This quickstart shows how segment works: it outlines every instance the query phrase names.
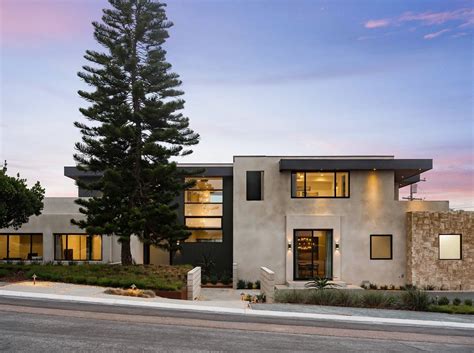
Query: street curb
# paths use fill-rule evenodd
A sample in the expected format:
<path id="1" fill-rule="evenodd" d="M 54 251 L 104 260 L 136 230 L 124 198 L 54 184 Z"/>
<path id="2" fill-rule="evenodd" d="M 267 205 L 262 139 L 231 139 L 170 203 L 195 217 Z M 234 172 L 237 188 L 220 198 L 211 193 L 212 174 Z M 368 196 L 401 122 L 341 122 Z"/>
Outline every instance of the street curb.
<path id="1" fill-rule="evenodd" d="M 84 303 L 110 305 L 131 306 L 136 307 L 149 308 L 194 311 L 227 314 L 233 314 L 266 317 L 294 319 L 308 319 L 347 322 L 354 322 L 367 324 L 390 325 L 416 326 L 474 330 L 474 323 L 448 322 L 428 320 L 421 320 L 357 316 L 353 316 L 330 314 L 300 313 L 296 312 L 288 312 L 265 310 L 258 310 L 220 307 L 204 306 L 193 304 L 182 304 L 155 302 L 135 301 L 123 299 L 83 297 L 76 296 L 27 292 L 0 290 L 0 297 L 37 299 L 58 300 L 56 301 Z"/>

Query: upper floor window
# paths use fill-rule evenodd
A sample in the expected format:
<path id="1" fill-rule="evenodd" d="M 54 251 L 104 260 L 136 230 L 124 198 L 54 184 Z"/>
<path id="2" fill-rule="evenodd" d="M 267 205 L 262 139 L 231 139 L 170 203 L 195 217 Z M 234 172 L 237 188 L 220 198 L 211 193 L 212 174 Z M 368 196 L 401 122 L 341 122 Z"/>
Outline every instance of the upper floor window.
<path id="1" fill-rule="evenodd" d="M 293 198 L 349 198 L 349 172 L 292 172 L 291 179 L 291 194 Z"/>
<path id="2" fill-rule="evenodd" d="M 206 178 L 186 178 L 186 182 L 194 182 L 195 185 L 185 191 L 185 199 L 184 208 L 185 224 L 191 232 L 191 236 L 185 242 L 222 242 L 223 236 L 223 226 L 222 222 L 223 216 L 223 177 L 208 177 Z"/>
<path id="3" fill-rule="evenodd" d="M 462 242 L 461 238 L 462 238 L 461 234 L 439 234 L 439 260 L 462 260 Z"/>
<path id="4" fill-rule="evenodd" d="M 246 176 L 246 197 L 247 201 L 259 201 L 263 200 L 263 181 L 264 171 L 247 171 Z"/>

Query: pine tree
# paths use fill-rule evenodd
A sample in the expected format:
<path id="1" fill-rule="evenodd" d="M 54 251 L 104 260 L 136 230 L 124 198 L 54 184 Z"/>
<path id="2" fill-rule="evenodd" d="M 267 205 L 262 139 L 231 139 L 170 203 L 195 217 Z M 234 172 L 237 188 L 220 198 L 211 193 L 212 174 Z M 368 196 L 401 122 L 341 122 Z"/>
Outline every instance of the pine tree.
<path id="1" fill-rule="evenodd" d="M 166 18 L 165 5 L 153 0 L 108 0 L 112 8 L 103 10 L 102 23 L 93 22 L 95 39 L 105 48 L 105 52 L 86 51 L 85 59 L 91 62 L 77 75 L 93 88 L 92 92 L 78 91 L 79 95 L 88 102 L 89 106 L 79 110 L 90 123 L 75 122 L 75 126 L 82 132 L 82 141 L 75 145 L 77 152 L 74 157 L 80 170 L 99 172 L 101 178 L 92 182 L 78 181 L 79 186 L 96 192 L 102 196 L 76 200 L 85 219 L 71 221 L 91 234 L 117 235 L 122 246 L 122 264 L 131 264 L 130 237 L 135 234 L 146 244 L 155 244 L 170 251 L 170 258 L 179 247 L 178 242 L 189 236 L 189 232 L 178 223 L 175 198 L 186 187 L 184 175 L 170 159 L 192 153 L 187 147 L 198 143 L 199 136 L 189 128 L 189 120 L 181 112 L 184 106 L 179 76 L 171 71 L 171 65 L 165 60 L 166 52 L 162 46 L 168 37 L 168 30 L 173 24 Z"/>

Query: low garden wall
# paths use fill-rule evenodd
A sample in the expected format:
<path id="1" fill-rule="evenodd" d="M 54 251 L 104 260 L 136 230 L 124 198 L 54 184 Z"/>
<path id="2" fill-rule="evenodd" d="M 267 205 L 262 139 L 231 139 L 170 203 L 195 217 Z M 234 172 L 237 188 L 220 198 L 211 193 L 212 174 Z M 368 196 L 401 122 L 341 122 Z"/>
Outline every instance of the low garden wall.
<path id="1" fill-rule="evenodd" d="M 193 300 L 197 299 L 200 295 L 201 289 L 201 267 L 196 267 L 187 273 L 187 299 L 189 300 Z"/>
<path id="2" fill-rule="evenodd" d="M 260 271 L 261 292 L 265 295 L 267 304 L 268 303 L 273 303 L 274 299 L 275 287 L 275 273 L 269 269 L 265 267 L 261 267 Z"/>

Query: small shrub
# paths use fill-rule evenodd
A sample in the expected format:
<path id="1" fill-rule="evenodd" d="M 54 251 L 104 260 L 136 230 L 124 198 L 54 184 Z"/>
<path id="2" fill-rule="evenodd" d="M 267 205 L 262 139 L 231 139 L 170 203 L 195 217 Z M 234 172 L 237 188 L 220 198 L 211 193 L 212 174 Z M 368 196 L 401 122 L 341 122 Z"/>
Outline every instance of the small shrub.
<path id="1" fill-rule="evenodd" d="M 402 301 L 403 308 L 410 310 L 421 311 L 426 311 L 430 304 L 430 298 L 426 292 L 416 289 L 409 289 L 404 292 L 401 297 Z"/>
<path id="2" fill-rule="evenodd" d="M 453 305 L 458 306 L 461 304 L 461 299 L 457 298 L 454 298 L 453 301 Z"/>
<path id="3" fill-rule="evenodd" d="M 6 269 L 0 269 L 0 278 L 5 277 L 7 277 L 10 273 L 10 271 Z"/>
<path id="4" fill-rule="evenodd" d="M 380 286 L 380 289 L 383 290 L 388 290 L 388 285 L 384 285 Z"/>
<path id="5" fill-rule="evenodd" d="M 364 307 L 373 308 L 385 308 L 394 306 L 395 302 L 395 298 L 393 296 L 389 295 L 385 295 L 384 293 L 378 292 L 367 292 L 369 293 L 364 293 L 364 294 L 361 299 L 361 303 Z"/>
<path id="6" fill-rule="evenodd" d="M 240 279 L 239 281 L 238 279 L 237 285 L 237 289 L 244 289 L 246 288 L 246 284 L 245 281 Z"/>
<path id="7" fill-rule="evenodd" d="M 446 296 L 445 296 L 438 298 L 438 305 L 449 305 L 450 301 Z"/>
<path id="8" fill-rule="evenodd" d="M 230 276 L 228 274 L 224 273 L 221 278 L 221 282 L 225 285 L 227 285 L 231 283 L 232 282 Z"/>
<path id="9" fill-rule="evenodd" d="M 389 286 L 390 290 L 395 290 L 396 288 L 396 286 L 392 284 Z"/>
<path id="10" fill-rule="evenodd" d="M 470 299 L 465 299 L 464 301 L 464 305 L 468 306 L 472 306 L 473 305 L 473 301 Z"/>
<path id="11" fill-rule="evenodd" d="M 336 288 L 338 285 L 334 283 L 330 283 L 330 280 L 327 278 L 319 277 L 315 277 L 314 279 L 310 281 L 305 284 L 305 288 L 309 288 L 321 290 L 324 289 Z"/>
<path id="12" fill-rule="evenodd" d="M 209 282 L 209 280 L 208 276 L 205 275 L 201 277 L 201 282 L 204 286 L 205 285 Z"/>
<path id="13" fill-rule="evenodd" d="M 303 301 L 303 297 L 302 290 L 289 289 L 287 290 L 279 290 L 275 291 L 275 302 L 280 303 L 302 303 Z"/>
<path id="14" fill-rule="evenodd" d="M 370 289 L 376 290 L 377 289 L 377 285 L 376 284 L 370 283 L 369 286 Z"/>
<path id="15" fill-rule="evenodd" d="M 218 279 L 217 275 L 211 275 L 210 277 L 210 281 L 213 285 L 217 284 L 218 280 Z"/>
<path id="16" fill-rule="evenodd" d="M 261 284 L 260 280 L 257 280 L 254 285 L 255 288 L 253 289 L 259 289 L 261 288 Z"/>
<path id="17" fill-rule="evenodd" d="M 246 281 L 246 289 L 253 289 L 253 283 L 252 281 L 248 281 L 247 283 Z"/>
<path id="18" fill-rule="evenodd" d="M 429 291 L 431 291 L 435 289 L 435 286 L 433 285 L 428 284 L 428 285 L 423 286 L 423 289 Z"/>

